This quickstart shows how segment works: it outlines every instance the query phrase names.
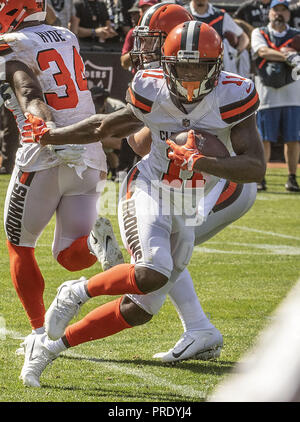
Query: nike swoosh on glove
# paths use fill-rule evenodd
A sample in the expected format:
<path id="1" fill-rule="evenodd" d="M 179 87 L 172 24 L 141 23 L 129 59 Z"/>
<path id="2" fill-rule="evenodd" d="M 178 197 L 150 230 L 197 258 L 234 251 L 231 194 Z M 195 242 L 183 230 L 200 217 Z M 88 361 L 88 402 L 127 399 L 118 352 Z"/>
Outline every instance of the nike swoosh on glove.
<path id="1" fill-rule="evenodd" d="M 22 142 L 29 143 L 40 143 L 41 137 L 51 129 L 47 127 L 46 121 L 45 123 L 44 120 L 29 113 L 25 113 L 26 121 L 25 119 L 25 124 L 23 127 L 23 132 L 21 133 L 22 137 Z"/>
<path id="2" fill-rule="evenodd" d="M 60 145 L 51 146 L 51 149 L 65 164 L 83 165 L 82 155 L 86 149 L 85 147 L 79 144 L 67 144 L 69 145 L 64 145 L 58 146 Z"/>
<path id="3" fill-rule="evenodd" d="M 196 145 L 196 142 L 194 130 L 189 130 L 186 144 L 182 145 L 178 145 L 174 142 L 168 139 L 166 142 L 172 150 L 168 152 L 168 158 L 172 160 L 176 166 L 180 167 L 183 170 L 193 171 L 194 167 L 196 161 L 205 156 L 200 153 Z"/>

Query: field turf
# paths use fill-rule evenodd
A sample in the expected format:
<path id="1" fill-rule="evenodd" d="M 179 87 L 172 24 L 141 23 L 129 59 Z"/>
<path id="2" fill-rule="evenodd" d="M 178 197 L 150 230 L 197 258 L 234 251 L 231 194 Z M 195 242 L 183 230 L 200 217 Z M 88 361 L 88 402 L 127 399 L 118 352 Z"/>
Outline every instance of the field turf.
<path id="1" fill-rule="evenodd" d="M 8 257 L 3 226 L 3 207 L 6 189 L 9 181 L 9 176 L 0 176 L 1 219 L 0 272 L 0 402 L 204 402 L 210 393 L 254 342 L 260 330 L 272 320 L 272 313 L 300 276 L 300 195 L 285 192 L 286 169 L 272 168 L 267 171 L 268 191 L 259 194 L 253 208 L 242 218 L 224 230 L 205 244 L 196 247 L 189 267 L 201 304 L 213 323 L 220 329 L 224 338 L 224 347 L 219 360 L 206 362 L 193 360 L 180 363 L 174 366 L 162 364 L 151 357 L 154 353 L 168 350 L 179 338 L 182 333 L 182 326 L 169 298 L 158 315 L 148 324 L 124 331 L 109 338 L 81 345 L 64 353 L 41 376 L 42 389 L 25 388 L 18 378 L 23 364 L 23 357 L 14 355 L 22 338 L 30 333 L 30 326 L 10 280 Z M 39 240 L 36 252 L 37 259 L 45 279 L 45 303 L 48 307 L 56 293 L 56 289 L 63 281 L 78 278 L 82 275 L 88 277 L 100 271 L 98 264 L 85 271 L 70 273 L 61 267 L 52 257 L 51 248 L 55 220 L 53 219 Z M 105 296 L 91 299 L 81 310 L 76 319 L 81 319 L 87 312 L 112 299 Z M 110 215 L 111 220 L 121 243 L 116 215 Z M 114 185 L 108 182 L 108 190 Z M 124 252 L 127 262 L 130 257 Z"/>

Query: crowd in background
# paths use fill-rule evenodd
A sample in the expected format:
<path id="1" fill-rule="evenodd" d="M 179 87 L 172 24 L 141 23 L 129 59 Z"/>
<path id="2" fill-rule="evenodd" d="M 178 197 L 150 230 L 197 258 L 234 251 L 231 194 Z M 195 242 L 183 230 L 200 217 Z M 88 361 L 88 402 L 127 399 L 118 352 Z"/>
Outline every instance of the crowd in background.
<path id="1" fill-rule="evenodd" d="M 112 51 L 120 53 L 121 66 L 129 72 L 133 72 L 129 53 L 133 47 L 133 29 L 137 24 L 139 19 L 147 9 L 158 2 L 157 0 L 48 0 L 47 23 L 68 28 L 78 36 L 81 50 L 102 51 Z M 177 0 L 171 2 L 183 5 L 198 20 L 210 23 L 212 17 L 219 17 L 213 25 L 224 41 L 224 69 L 253 79 L 257 73 L 255 62 L 257 58 L 257 51 L 253 53 L 253 33 L 255 37 L 255 28 L 267 27 L 269 20 L 269 12 L 271 0 L 250 0 L 242 2 L 238 1 Z M 18 134 L 14 120 L 9 111 L 3 105 L 0 110 L 1 134 L 1 150 L 2 162 L 0 168 L 0 173 L 5 174 L 12 172 L 15 153 L 18 146 Z M 108 161 L 112 179 L 115 179 L 120 171 L 127 171 L 138 158 L 129 148 L 127 142 L 121 142 L 106 149 Z M 95 88 L 92 92 L 97 111 L 101 108 L 107 113 L 126 105 L 109 97 L 110 93 L 103 89 Z M 293 155 L 293 165 L 289 173 L 295 175 L 292 188 L 287 190 L 300 191 L 296 179 L 296 171 L 299 160 L 299 139 L 292 143 L 287 143 L 288 147 L 292 145 L 293 152 L 285 151 L 285 159 L 290 167 L 289 161 Z M 300 32 L 300 1 L 296 0 L 277 2 L 289 5 L 289 25 Z M 285 134 L 280 132 L 277 140 L 272 139 L 272 146 L 279 140 L 279 144 L 286 144 Z M 271 151 L 270 142 L 264 142 L 267 162 L 271 159 Z M 266 183 L 264 179 L 258 189 L 266 190 Z M 264 116 L 259 116 L 261 128 Z"/>

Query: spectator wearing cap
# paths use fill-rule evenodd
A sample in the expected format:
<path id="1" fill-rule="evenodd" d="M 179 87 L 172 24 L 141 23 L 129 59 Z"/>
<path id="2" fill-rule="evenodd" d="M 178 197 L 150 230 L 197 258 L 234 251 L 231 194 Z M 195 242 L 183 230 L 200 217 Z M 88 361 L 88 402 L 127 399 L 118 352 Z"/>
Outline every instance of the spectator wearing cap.
<path id="1" fill-rule="evenodd" d="M 224 42 L 224 69 L 231 72 L 243 74 L 248 77 L 249 75 L 244 73 L 250 72 L 250 63 L 249 54 L 247 50 L 249 43 L 249 38 L 240 26 L 235 23 L 235 22 L 227 12 L 214 6 L 207 0 L 191 0 L 189 4 L 185 7 L 192 15 L 194 19 L 210 25 L 216 30 Z M 240 72 L 237 66 L 240 62 L 242 63 L 245 59 L 247 70 Z"/>
<path id="2" fill-rule="evenodd" d="M 299 160 L 300 120 L 300 103 L 299 99 L 300 89 L 300 58 L 298 53 L 300 49 L 296 42 L 299 37 L 300 30 L 288 26 L 290 18 L 289 2 L 284 0 L 272 0 L 269 12 L 269 24 L 265 27 L 253 29 L 251 40 L 253 55 L 257 67 L 256 86 L 260 99 L 260 106 L 257 116 L 257 125 L 263 141 L 266 161 L 270 161 L 271 151 L 271 144 L 277 142 L 280 133 L 284 143 L 284 154 L 289 173 L 285 188 L 289 191 L 296 192 L 300 191 L 296 178 L 296 173 Z M 258 186 L 259 190 L 266 190 L 266 182 L 264 179 Z"/>
<path id="3" fill-rule="evenodd" d="M 122 67 L 127 70 L 132 71 L 131 67 L 132 65 L 130 55 L 130 51 L 133 49 L 134 43 L 133 31 L 135 26 L 137 25 L 139 20 L 143 15 L 148 8 L 158 3 L 158 0 L 137 0 L 134 4 L 128 11 L 131 15 L 132 27 L 128 32 L 125 39 L 122 49 L 121 57 L 120 59 Z"/>
<path id="4" fill-rule="evenodd" d="M 74 0 L 74 3 L 76 15 L 73 20 L 72 31 L 78 35 L 80 46 L 86 48 L 97 48 L 103 50 L 105 41 L 118 36 L 112 26 L 105 3 L 100 0 Z"/>

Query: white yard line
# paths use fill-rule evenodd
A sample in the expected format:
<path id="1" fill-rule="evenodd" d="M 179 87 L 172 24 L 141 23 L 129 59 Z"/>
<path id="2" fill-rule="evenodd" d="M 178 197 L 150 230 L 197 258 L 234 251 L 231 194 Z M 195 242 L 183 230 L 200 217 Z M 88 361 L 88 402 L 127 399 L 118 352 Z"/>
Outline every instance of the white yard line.
<path id="1" fill-rule="evenodd" d="M 79 359 L 82 359 L 96 363 L 102 366 L 106 369 L 110 371 L 120 372 L 126 375 L 136 376 L 145 382 L 153 386 L 164 388 L 167 388 L 176 394 L 185 398 L 206 399 L 206 391 L 196 390 L 187 385 L 181 385 L 172 383 L 160 376 L 159 377 L 151 373 L 152 369 L 150 365 L 149 371 L 141 369 L 134 368 L 130 365 L 122 363 L 119 364 L 105 361 L 100 358 L 76 353 L 69 349 L 69 350 L 61 354 L 61 356 L 67 356 Z M 0 339 L 5 340 L 6 336 L 15 339 L 22 340 L 26 337 L 18 332 L 1 327 L 0 328 Z"/>
<path id="2" fill-rule="evenodd" d="M 259 252 L 255 252 L 252 250 L 245 251 L 239 250 L 224 250 L 212 248 L 202 247 L 198 246 L 194 248 L 194 251 L 202 253 L 215 254 L 221 254 L 244 255 L 279 255 L 283 256 L 289 255 L 296 256 L 300 255 L 300 248 L 283 245 L 256 244 L 236 243 L 227 243 L 226 241 L 226 245 L 230 245 L 243 246 L 250 248 L 254 248 L 265 251 L 265 253 Z"/>
<path id="3" fill-rule="evenodd" d="M 300 237 L 282 234 L 270 231 L 266 231 L 257 229 L 251 228 L 245 226 L 233 225 L 229 225 L 228 228 L 233 229 L 237 229 L 245 231 L 253 232 L 262 234 L 267 235 L 284 238 L 288 239 L 299 240 L 300 240 Z"/>

